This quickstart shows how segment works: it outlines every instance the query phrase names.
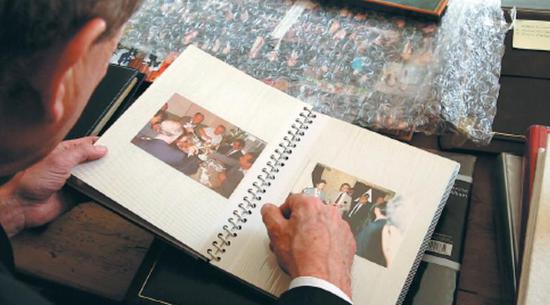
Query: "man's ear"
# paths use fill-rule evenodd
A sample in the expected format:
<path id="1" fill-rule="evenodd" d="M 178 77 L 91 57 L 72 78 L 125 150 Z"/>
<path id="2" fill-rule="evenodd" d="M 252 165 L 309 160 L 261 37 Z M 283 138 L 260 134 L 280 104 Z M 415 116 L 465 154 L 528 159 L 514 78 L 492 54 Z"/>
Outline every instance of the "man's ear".
<path id="1" fill-rule="evenodd" d="M 106 24 L 104 20 L 100 18 L 95 18 L 88 22 L 73 36 L 69 40 L 60 50 L 61 51 L 56 64 L 53 68 L 53 72 L 50 84 L 49 93 L 44 101 L 47 113 L 47 117 L 52 121 L 56 122 L 62 119 L 64 114 L 65 108 L 64 100 L 66 94 L 75 89 L 72 83 L 74 80 L 74 68 L 85 55 L 90 51 L 94 44 L 106 30 Z"/>

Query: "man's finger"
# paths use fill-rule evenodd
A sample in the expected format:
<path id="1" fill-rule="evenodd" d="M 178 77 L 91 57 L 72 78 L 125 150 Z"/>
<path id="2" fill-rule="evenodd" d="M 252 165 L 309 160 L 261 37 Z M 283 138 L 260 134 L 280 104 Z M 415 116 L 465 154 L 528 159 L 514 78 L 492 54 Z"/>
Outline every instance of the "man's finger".
<path id="1" fill-rule="evenodd" d="M 285 202 L 280 208 L 284 216 L 289 219 L 293 213 L 296 214 L 296 211 L 305 210 L 307 211 L 310 208 L 315 205 L 322 205 L 322 204 L 319 198 L 314 196 L 310 196 L 302 194 L 294 194 L 289 196 Z"/>
<path id="2" fill-rule="evenodd" d="M 75 140 L 71 143 L 69 143 L 67 154 L 70 159 L 73 166 L 89 161 L 97 160 L 106 155 L 107 149 L 105 146 L 95 145 L 94 144 L 97 138 L 93 137 L 84 138 Z"/>
<path id="3" fill-rule="evenodd" d="M 272 204 L 266 204 L 262 206 L 261 212 L 263 221 L 269 233 L 272 233 L 280 231 L 286 223 L 288 221 L 284 217 L 280 209 L 276 206 Z"/>
<path id="4" fill-rule="evenodd" d="M 83 144 L 94 144 L 100 138 L 97 136 L 86 136 L 88 137 L 84 137 L 75 139 L 68 140 L 63 142 L 70 146 L 75 146 Z"/>

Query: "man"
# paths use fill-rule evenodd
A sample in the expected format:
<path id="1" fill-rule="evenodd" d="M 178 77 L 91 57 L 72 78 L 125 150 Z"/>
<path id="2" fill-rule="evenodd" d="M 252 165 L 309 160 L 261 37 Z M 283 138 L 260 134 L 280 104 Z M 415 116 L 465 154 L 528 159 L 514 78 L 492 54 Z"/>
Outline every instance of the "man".
<path id="1" fill-rule="evenodd" d="M 372 203 L 369 203 L 369 193 L 363 193 L 358 199 L 358 200 L 350 209 L 350 211 L 344 214 L 344 218 L 349 224 L 353 234 L 357 234 L 360 228 L 365 224 L 369 222 L 369 218 L 372 217 L 371 212 L 373 205 Z"/>
<path id="2" fill-rule="evenodd" d="M 180 121 L 180 122 L 184 129 L 186 135 L 187 134 L 196 134 L 198 135 L 199 130 L 203 128 L 205 126 L 201 123 L 203 122 L 205 118 L 203 114 L 200 112 L 196 112 L 192 117 L 188 116 L 182 117 Z"/>
<path id="3" fill-rule="evenodd" d="M 351 204 L 352 199 L 349 193 L 351 186 L 349 183 L 344 183 L 340 185 L 339 192 L 338 192 L 333 199 L 333 205 L 336 206 L 338 210 L 342 216 L 347 212 L 349 212 Z"/>
<path id="4" fill-rule="evenodd" d="M 245 144 L 244 140 L 240 139 L 236 139 L 230 144 L 232 145 L 224 145 L 220 146 L 217 152 L 220 154 L 224 155 L 227 157 L 237 160 L 241 157 L 243 156 L 242 148 L 243 149 L 245 145 Z"/>
<path id="5" fill-rule="evenodd" d="M 139 0 L 0 0 L 0 115 L 0 174 L 5 182 L 0 188 L 0 305 L 23 304 L 43 305 L 49 303 L 29 288 L 14 280 L 9 271 L 14 269 L 8 236 L 13 236 L 24 229 L 42 225 L 56 218 L 67 208 L 68 200 L 60 191 L 70 174 L 71 169 L 78 164 L 99 159 L 107 153 L 107 148 L 94 145 L 96 138 L 91 137 L 65 142 L 61 142 L 78 118 L 93 91 L 106 72 L 107 65 L 121 35 L 123 25 L 139 5 Z M 293 280 L 290 289 L 283 294 L 278 304 L 346 304 L 345 298 L 351 297 L 350 271 L 355 245 L 346 223 L 334 217 L 335 210 L 324 206 L 316 198 L 291 197 L 281 208 L 268 204 L 262 206 L 262 213 L 271 241 L 272 248 L 281 264 Z M 309 231 L 315 234 L 313 243 Z"/>
<path id="6" fill-rule="evenodd" d="M 132 140 L 132 143 L 164 162 L 170 165 L 177 167 L 181 166 L 181 165 L 187 157 L 183 152 L 174 145 L 170 145 L 183 133 L 181 126 L 177 121 L 166 120 L 160 123 L 159 132 L 153 139 L 137 137 Z"/>
<path id="7" fill-rule="evenodd" d="M 224 173 L 220 175 L 220 179 L 222 182 L 219 192 L 223 197 L 229 198 L 230 196 L 252 166 L 257 157 L 255 153 L 248 152 L 239 158 L 238 166 L 234 166 L 227 169 Z"/>
<path id="8" fill-rule="evenodd" d="M 139 132 L 139 136 L 143 138 L 154 138 L 159 134 L 160 130 L 161 123 L 167 119 L 167 116 L 166 111 L 161 109 L 157 112 L 145 127 Z"/>
<path id="9" fill-rule="evenodd" d="M 314 187 L 308 187 L 303 189 L 302 193 L 308 195 L 313 196 L 319 198 L 324 204 L 328 203 L 326 201 L 326 195 L 324 191 L 323 192 L 325 185 L 326 187 L 326 181 L 322 179 L 316 183 Z"/>
<path id="10" fill-rule="evenodd" d="M 214 128 L 210 127 L 200 129 L 199 132 L 200 137 L 205 141 L 207 145 L 213 148 L 217 148 L 220 143 L 222 142 L 224 133 L 225 133 L 226 127 L 220 124 Z"/>

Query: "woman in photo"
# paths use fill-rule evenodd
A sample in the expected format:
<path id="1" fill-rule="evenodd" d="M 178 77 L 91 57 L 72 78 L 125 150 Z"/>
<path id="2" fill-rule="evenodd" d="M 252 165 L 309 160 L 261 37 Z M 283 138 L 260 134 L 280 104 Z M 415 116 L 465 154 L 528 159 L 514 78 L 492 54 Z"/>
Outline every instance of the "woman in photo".
<path id="1" fill-rule="evenodd" d="M 390 264 L 395 243 L 400 239 L 400 233 L 398 229 L 391 224 L 387 216 L 386 208 L 386 204 L 380 204 L 382 205 L 377 205 L 373 208 L 374 220 L 370 222 L 360 230 L 359 234 L 356 236 L 357 246 L 357 255 L 361 256 L 374 263 L 386 267 Z"/>

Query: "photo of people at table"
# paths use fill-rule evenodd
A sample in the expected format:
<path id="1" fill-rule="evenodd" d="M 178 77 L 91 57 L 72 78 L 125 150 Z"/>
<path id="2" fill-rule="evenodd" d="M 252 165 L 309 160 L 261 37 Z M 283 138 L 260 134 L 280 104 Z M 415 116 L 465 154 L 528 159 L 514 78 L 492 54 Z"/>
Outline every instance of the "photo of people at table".
<path id="1" fill-rule="evenodd" d="M 133 138 L 132 143 L 196 181 L 225 197 L 229 198 L 266 146 L 265 142 L 179 95 L 175 94 L 161 109 L 157 111 L 138 134 Z"/>
<path id="2" fill-rule="evenodd" d="M 356 240 L 357 246 L 357 255 L 381 266 L 388 267 L 391 262 L 394 253 L 401 239 L 401 234 L 399 228 L 393 224 L 390 211 L 392 207 L 392 201 L 395 197 L 395 193 L 333 168 L 320 164 L 316 164 L 312 172 L 303 174 L 310 176 L 306 179 L 301 179 L 302 185 L 296 187 L 294 192 L 300 192 L 307 195 L 318 197 L 324 204 L 335 206 L 342 217 L 349 225 Z"/>

